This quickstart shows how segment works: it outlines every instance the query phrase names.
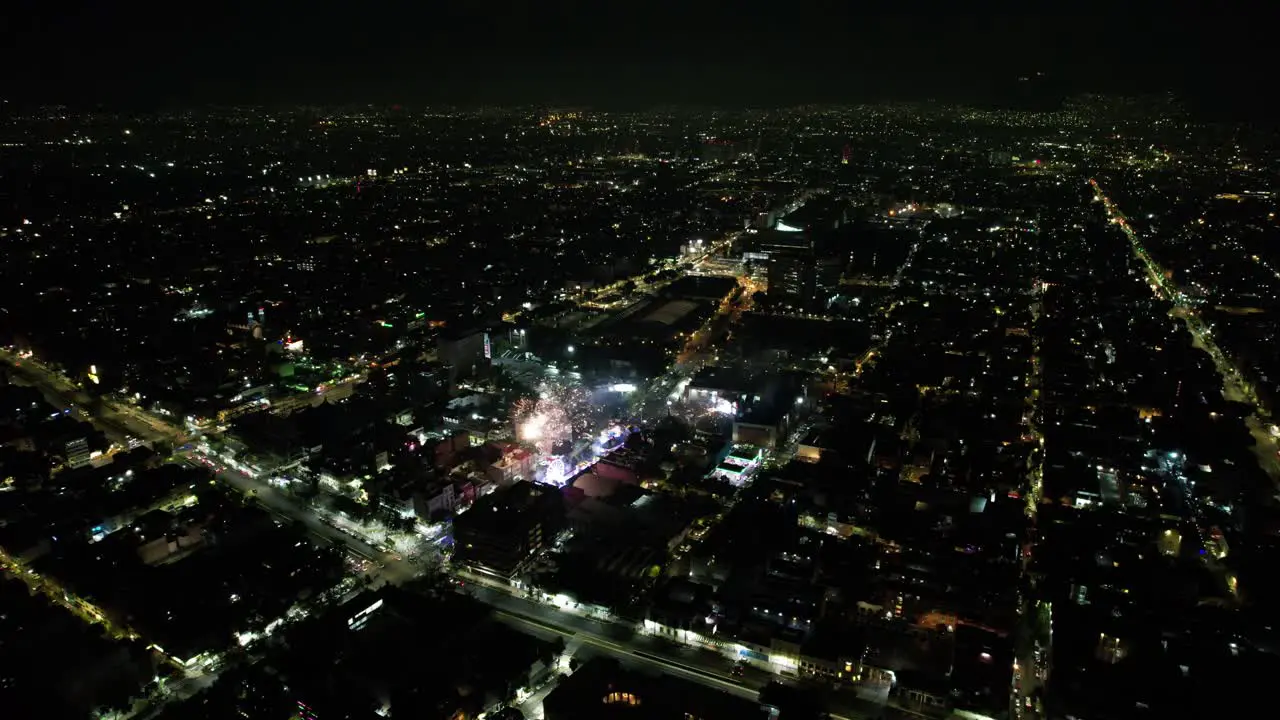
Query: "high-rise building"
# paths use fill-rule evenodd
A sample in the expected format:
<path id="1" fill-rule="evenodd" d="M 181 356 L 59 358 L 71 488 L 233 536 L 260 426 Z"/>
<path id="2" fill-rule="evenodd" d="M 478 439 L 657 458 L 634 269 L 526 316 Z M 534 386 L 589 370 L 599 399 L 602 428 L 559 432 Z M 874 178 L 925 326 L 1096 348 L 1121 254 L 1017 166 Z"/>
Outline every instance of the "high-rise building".
<path id="1" fill-rule="evenodd" d="M 817 232 L 838 229 L 849 220 L 849 205 L 843 199 L 824 194 L 820 194 L 808 200 L 801 206 L 778 221 L 777 229 L 795 232 Z"/>
<path id="2" fill-rule="evenodd" d="M 83 467 L 90 464 L 91 460 L 91 454 L 86 437 L 80 437 L 66 442 L 64 448 L 64 455 L 68 466 L 73 469 Z"/>
<path id="3" fill-rule="evenodd" d="M 838 293 L 841 280 L 847 266 L 847 258 L 834 254 L 817 253 L 815 260 L 815 271 L 813 296 L 810 301 L 810 307 L 817 309 L 826 309 Z"/>
<path id="4" fill-rule="evenodd" d="M 767 276 L 768 280 L 768 295 L 772 303 L 798 307 L 807 306 L 814 295 L 814 259 L 812 253 L 801 249 L 772 252 L 768 262 Z"/>
<path id="5" fill-rule="evenodd" d="M 820 310 L 837 290 L 845 264 L 839 257 L 825 252 L 821 240 L 826 235 L 803 231 L 775 231 L 756 235 L 759 239 L 754 250 L 754 256 L 767 257 L 766 266 L 769 299 L 773 304 L 808 311 Z"/>
<path id="6" fill-rule="evenodd" d="M 817 272 L 817 257 L 814 249 L 812 234 L 805 232 L 774 232 L 763 238 L 758 247 L 759 252 L 768 257 L 766 269 L 770 302 L 776 305 L 807 309 L 813 305 L 816 298 Z"/>
<path id="7" fill-rule="evenodd" d="M 491 346 L 488 333 L 477 329 L 468 329 L 464 330 L 446 330 L 437 339 L 437 352 L 439 360 L 449 367 L 449 380 L 451 385 L 458 380 L 473 375 L 478 365 L 491 358 Z"/>

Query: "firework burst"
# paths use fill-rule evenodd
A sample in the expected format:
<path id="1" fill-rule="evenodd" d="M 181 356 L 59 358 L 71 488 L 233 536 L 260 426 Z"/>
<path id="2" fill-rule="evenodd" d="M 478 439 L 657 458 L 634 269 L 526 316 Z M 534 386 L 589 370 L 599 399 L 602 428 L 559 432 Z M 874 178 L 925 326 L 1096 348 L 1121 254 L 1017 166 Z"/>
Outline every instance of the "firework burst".
<path id="1" fill-rule="evenodd" d="M 592 416 L 588 393 L 580 386 L 568 382 L 547 380 L 539 385 L 537 398 L 524 398 L 513 407 L 513 420 L 518 440 L 536 446 L 541 454 L 550 454 L 553 447 L 558 443 L 579 438 L 590 432 Z"/>

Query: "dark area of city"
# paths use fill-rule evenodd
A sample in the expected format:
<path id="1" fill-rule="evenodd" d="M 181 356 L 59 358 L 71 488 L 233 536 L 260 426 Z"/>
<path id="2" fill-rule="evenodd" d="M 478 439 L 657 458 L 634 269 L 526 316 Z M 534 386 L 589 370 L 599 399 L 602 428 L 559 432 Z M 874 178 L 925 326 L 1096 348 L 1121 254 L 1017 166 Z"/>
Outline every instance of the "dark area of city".
<path id="1" fill-rule="evenodd" d="M 1280 142 L 1272 124 L 1207 107 L 1215 81 L 1174 65 L 1115 62 L 1123 89 L 1057 55 L 1018 50 L 1010 36 L 974 28 L 948 45 L 1007 43 L 977 64 L 902 61 L 902 75 L 983 73 L 978 82 L 888 89 L 893 63 L 802 68 L 804 37 L 787 37 L 772 75 L 767 32 L 744 42 L 710 30 L 694 53 L 692 25 L 675 21 L 671 52 L 619 24 L 617 58 L 532 85 L 480 72 L 461 49 L 439 87 L 476 91 L 455 101 L 430 95 L 431 71 L 356 51 L 371 97 L 352 103 L 340 22 L 319 37 L 330 62 L 290 65 L 313 101 L 261 99 L 287 52 L 263 60 L 261 84 L 239 74 L 270 33 L 255 31 L 240 54 L 226 18 L 160 41 L 150 72 L 73 84 L 54 58 L 0 104 L 0 716 L 17 720 L 377 720 L 1089 720 L 1265 716 L 1271 703 L 1248 688 L 1280 669 L 1280 485 Z M 90 25 L 75 14 L 20 26 L 31 37 L 85 39 Z M 512 31 L 422 30 L 456 50 L 466 35 L 499 58 Z M 829 79 L 820 105 L 770 90 L 801 73 Z M 525 38 L 512 77 L 566 60 Z M 886 22 L 857 33 L 884 53 L 913 27 Z M 385 24 L 389 57 L 404 58 L 411 33 Z M 199 97 L 164 91 L 159 80 L 190 72 Z M 66 52 L 93 74 L 92 44 Z M 104 37 L 128 32 L 96 9 Z M 563 17 L 565 43 L 586 30 Z M 651 75 L 680 90 L 665 100 Z M 322 94 L 330 69 L 341 94 Z"/>

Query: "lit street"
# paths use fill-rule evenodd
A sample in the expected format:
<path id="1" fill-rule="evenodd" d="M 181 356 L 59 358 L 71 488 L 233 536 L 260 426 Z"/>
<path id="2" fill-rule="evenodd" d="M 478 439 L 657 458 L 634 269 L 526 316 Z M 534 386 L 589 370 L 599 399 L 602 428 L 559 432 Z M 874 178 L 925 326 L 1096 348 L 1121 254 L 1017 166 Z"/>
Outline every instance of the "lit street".
<path id="1" fill-rule="evenodd" d="M 63 377 L 47 368 L 32 358 L 20 358 L 7 350 L 0 350 L 0 360 L 9 366 L 9 371 L 17 382 L 38 388 L 50 403 L 56 407 L 73 408 L 78 419 L 89 419 L 106 434 L 110 441 L 122 447 L 128 447 L 128 438 L 133 437 L 142 440 L 176 440 L 182 437 L 181 432 L 143 414 L 135 409 L 104 401 L 91 418 L 88 413 L 95 401 L 84 391 L 76 387 Z"/>
<path id="2" fill-rule="evenodd" d="M 610 655 L 633 665 L 659 669 L 719 690 L 728 691 L 741 697 L 756 699 L 759 689 L 773 677 L 758 669 L 749 669 L 743 678 L 735 679 L 731 674 L 734 663 L 722 654 L 686 646 L 640 634 L 622 625 L 594 620 L 509 595 L 498 590 L 467 583 L 465 589 L 471 596 L 494 608 L 498 618 L 518 628 L 543 637 L 558 635 L 564 637 L 568 648 L 582 647 L 586 652 Z"/>
<path id="3" fill-rule="evenodd" d="M 270 511 L 285 518 L 302 523 L 314 535 L 343 545 L 356 554 L 379 563 L 382 569 L 378 576 L 387 583 L 398 584 L 419 574 L 421 570 L 405 559 L 376 548 L 366 542 L 323 521 L 317 512 L 290 498 L 267 482 L 230 469 L 219 469 L 216 473 L 217 478 Z M 191 463 L 198 463 L 198 455 L 192 451 L 186 454 Z"/>
<path id="4" fill-rule="evenodd" d="M 380 576 L 384 581 L 398 584 L 418 574 L 419 570 L 413 564 L 373 547 L 367 543 L 324 522 L 314 510 L 302 506 L 266 482 L 232 470 L 219 470 L 215 475 L 222 481 L 276 514 L 302 523 L 315 535 L 344 545 L 361 556 L 377 561 L 384 568 Z M 136 409 L 104 404 L 103 410 L 92 416 L 87 415 L 88 397 L 70 387 L 69 383 L 60 376 L 29 360 L 18 360 L 9 353 L 0 350 L 0 358 L 14 366 L 13 373 L 37 385 L 43 392 L 78 403 L 88 418 L 116 430 L 116 434 L 127 431 L 136 437 L 174 439 L 179 438 L 178 431 Z M 185 452 L 184 457 L 195 463 L 196 452 Z"/>
<path id="5" fill-rule="evenodd" d="M 1112 222 L 1119 226 L 1131 243 L 1134 253 L 1144 263 L 1153 292 L 1174 305 L 1177 317 L 1181 317 L 1195 344 L 1209 354 L 1223 382 L 1223 395 L 1226 399 L 1251 405 L 1253 411 L 1246 421 L 1255 442 L 1253 449 L 1261 467 L 1276 485 L 1280 488 L 1280 445 L 1275 437 L 1264 430 L 1269 421 L 1258 407 L 1256 395 L 1245 380 L 1242 372 L 1217 346 L 1210 328 L 1203 322 L 1195 308 L 1187 303 L 1186 296 L 1167 276 L 1165 270 L 1148 254 L 1139 237 L 1124 214 L 1105 194 L 1096 180 L 1090 179 L 1090 184 L 1097 198 L 1102 201 Z"/>
<path id="6" fill-rule="evenodd" d="M 642 633 L 626 623 L 599 620 L 513 595 L 507 587 L 481 580 L 470 573 L 460 572 L 454 574 L 465 581 L 461 591 L 493 608 L 497 618 L 518 629 L 548 640 L 560 637 L 565 640 L 567 653 L 581 661 L 597 655 L 612 657 L 627 665 L 643 671 L 660 671 L 750 700 L 757 700 L 761 688 L 771 682 L 794 683 L 796 679 L 763 670 L 755 666 L 742 667 L 741 676 L 734 676 L 735 661 L 724 653 L 678 643 L 674 641 Z M 832 718 L 860 719 L 875 716 L 886 700 L 873 689 L 846 686 L 831 697 Z M 878 699 L 867 699 L 866 694 L 874 695 Z"/>

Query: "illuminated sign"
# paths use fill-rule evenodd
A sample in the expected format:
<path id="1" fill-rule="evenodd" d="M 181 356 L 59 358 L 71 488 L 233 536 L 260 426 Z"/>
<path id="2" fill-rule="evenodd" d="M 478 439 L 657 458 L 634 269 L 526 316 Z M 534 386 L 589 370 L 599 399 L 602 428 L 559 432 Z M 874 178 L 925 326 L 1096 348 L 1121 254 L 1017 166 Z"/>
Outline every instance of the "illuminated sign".
<path id="1" fill-rule="evenodd" d="M 379 599 L 370 606 L 356 614 L 348 620 L 348 627 L 352 630 L 357 630 L 364 626 L 367 622 L 370 615 L 383 606 L 383 600 Z"/>
<path id="2" fill-rule="evenodd" d="M 486 331 L 483 336 L 483 346 L 484 358 L 488 360 L 492 359 L 492 350 L 490 336 Z"/>

